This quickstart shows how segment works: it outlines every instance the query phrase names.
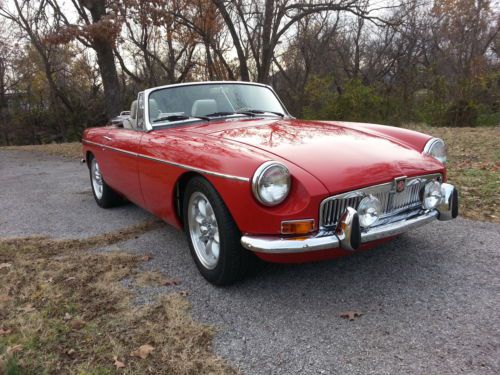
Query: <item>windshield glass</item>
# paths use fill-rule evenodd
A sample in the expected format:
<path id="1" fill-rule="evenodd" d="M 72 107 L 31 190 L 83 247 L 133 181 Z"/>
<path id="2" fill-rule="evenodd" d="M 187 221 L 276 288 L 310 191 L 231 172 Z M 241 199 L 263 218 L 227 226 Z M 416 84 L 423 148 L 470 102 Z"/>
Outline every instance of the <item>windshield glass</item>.
<path id="1" fill-rule="evenodd" d="M 188 117 L 213 116 L 221 116 L 230 115 L 240 111 L 249 111 L 254 110 L 264 114 L 287 113 L 273 92 L 268 87 L 244 84 L 220 83 L 216 84 L 190 85 L 154 90 L 149 96 L 149 119 L 151 123 L 157 122 L 158 126 L 165 118 L 165 122 L 182 120 Z"/>

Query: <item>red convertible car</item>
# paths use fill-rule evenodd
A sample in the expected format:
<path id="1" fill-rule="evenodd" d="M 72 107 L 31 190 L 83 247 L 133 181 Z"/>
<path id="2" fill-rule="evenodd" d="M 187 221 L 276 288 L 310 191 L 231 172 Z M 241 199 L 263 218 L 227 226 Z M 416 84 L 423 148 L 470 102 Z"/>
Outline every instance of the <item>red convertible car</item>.
<path id="1" fill-rule="evenodd" d="M 297 120 L 290 115 L 272 88 L 263 84 L 236 82 L 201 82 L 155 87 L 139 93 L 131 108 L 131 115 L 122 125 L 88 129 L 83 134 L 84 159 L 89 168 L 92 189 L 98 205 L 105 208 L 119 204 L 125 198 L 175 226 L 185 231 L 193 258 L 201 274 L 210 282 L 219 285 L 232 283 L 244 275 L 254 256 L 273 262 L 302 262 L 329 258 L 368 248 L 409 230 L 439 220 L 450 220 L 458 215 L 458 194 L 454 186 L 446 182 L 446 149 L 442 140 L 417 132 L 394 127 L 362 123 Z"/>

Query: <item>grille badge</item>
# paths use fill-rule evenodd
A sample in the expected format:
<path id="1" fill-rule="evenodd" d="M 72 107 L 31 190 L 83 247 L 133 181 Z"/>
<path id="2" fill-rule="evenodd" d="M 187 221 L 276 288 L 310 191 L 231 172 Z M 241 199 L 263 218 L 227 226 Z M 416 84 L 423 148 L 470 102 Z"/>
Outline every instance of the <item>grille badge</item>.
<path id="1" fill-rule="evenodd" d="M 406 176 L 401 176 L 403 177 L 398 177 L 394 179 L 394 183 L 396 192 L 399 193 L 404 191 L 406 186 Z"/>

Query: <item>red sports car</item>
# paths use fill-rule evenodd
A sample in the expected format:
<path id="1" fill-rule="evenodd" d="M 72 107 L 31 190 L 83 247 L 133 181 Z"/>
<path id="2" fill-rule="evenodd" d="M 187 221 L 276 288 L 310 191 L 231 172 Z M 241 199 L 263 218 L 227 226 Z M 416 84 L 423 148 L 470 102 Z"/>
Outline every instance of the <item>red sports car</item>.
<path id="1" fill-rule="evenodd" d="M 272 88 L 262 84 L 238 82 L 201 82 L 155 87 L 139 93 L 131 108 L 131 116 L 122 125 L 88 129 L 83 134 L 83 154 L 90 171 L 91 186 L 98 205 L 107 208 L 121 203 L 124 198 L 142 207 L 171 224 L 185 231 L 195 263 L 203 276 L 216 285 L 228 284 L 242 277 L 255 256 L 272 262 L 302 262 L 329 258 L 368 248 L 404 232 L 436 220 L 450 220 L 458 215 L 458 194 L 454 186 L 446 182 L 446 149 L 442 140 L 410 130 L 374 124 L 299 120 L 290 115 Z"/>

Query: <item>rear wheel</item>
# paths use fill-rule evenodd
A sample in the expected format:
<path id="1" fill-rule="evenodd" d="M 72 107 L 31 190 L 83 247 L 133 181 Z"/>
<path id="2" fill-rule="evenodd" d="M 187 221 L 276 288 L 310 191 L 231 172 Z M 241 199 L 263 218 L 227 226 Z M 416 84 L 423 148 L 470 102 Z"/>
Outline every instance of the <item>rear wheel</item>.
<path id="1" fill-rule="evenodd" d="M 102 175 L 97 159 L 91 154 L 89 162 L 90 168 L 89 167 L 90 175 L 91 185 L 94 197 L 98 205 L 103 208 L 108 208 L 116 206 L 123 202 L 123 198 L 110 187 L 106 183 Z"/>
<path id="2" fill-rule="evenodd" d="M 183 211 L 184 225 L 192 256 L 201 274 L 210 282 L 216 285 L 228 285 L 242 278 L 246 273 L 251 263 L 253 254 L 243 248 L 240 243 L 240 233 L 233 219 L 224 203 L 217 192 L 209 182 L 201 177 L 195 177 L 188 182 L 184 195 L 183 204 Z"/>

